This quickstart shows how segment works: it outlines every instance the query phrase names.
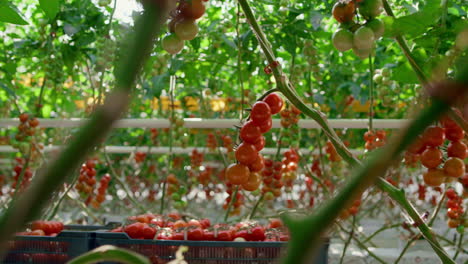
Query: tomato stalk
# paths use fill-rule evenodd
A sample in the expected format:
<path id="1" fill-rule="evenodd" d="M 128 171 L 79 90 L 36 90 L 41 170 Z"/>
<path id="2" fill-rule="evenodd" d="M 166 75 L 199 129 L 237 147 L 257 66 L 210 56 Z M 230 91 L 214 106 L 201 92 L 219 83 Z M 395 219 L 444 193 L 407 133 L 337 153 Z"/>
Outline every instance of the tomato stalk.
<path id="1" fill-rule="evenodd" d="M 224 218 L 224 222 L 227 222 L 229 215 L 231 209 L 233 204 L 234 204 L 237 199 L 237 194 L 239 189 L 239 185 L 236 185 L 234 191 L 231 196 L 231 199 L 226 210 L 226 213 Z"/>
<path id="2" fill-rule="evenodd" d="M 354 235 L 354 228 L 352 228 L 349 233 L 349 236 L 345 243 L 343 248 L 342 255 L 341 255 L 339 264 L 341 264 L 343 263 L 346 252 L 347 249 Z M 354 225 L 355 222 L 355 217 L 353 214 L 352 221 Z"/>
<path id="3" fill-rule="evenodd" d="M 142 206 L 140 202 L 137 201 L 135 197 L 133 197 L 133 195 L 128 188 L 126 183 L 121 179 L 115 170 L 112 166 L 111 161 L 107 153 L 104 153 L 106 161 L 110 170 L 111 174 L 113 175 L 112 179 L 116 181 L 122 188 L 128 198 L 132 203 L 133 205 L 137 207 L 144 212 L 148 211 Z"/>
<path id="4" fill-rule="evenodd" d="M 254 206 L 252 210 L 247 219 L 252 219 L 255 215 L 257 209 L 261 202 L 263 201 L 264 197 L 264 193 L 261 194 L 261 195 Z"/>
<path id="5" fill-rule="evenodd" d="M 374 105 L 374 83 L 373 79 L 374 71 L 372 56 L 372 54 L 369 54 L 369 59 L 368 57 L 369 63 L 369 73 L 370 77 L 369 78 L 370 83 L 369 88 L 370 86 L 369 95 L 370 99 L 369 114 L 369 131 L 373 131 L 373 125 Z"/>
<path id="6" fill-rule="evenodd" d="M 38 172 L 30 186 L 18 199 L 12 201 L 8 208 L 0 217 L 0 257 L 3 257 L 8 248 L 7 244 L 15 232 L 39 215 L 42 209 L 49 201 L 55 191 L 59 188 L 71 173 L 77 169 L 87 155 L 101 142 L 105 139 L 112 126 L 121 116 L 127 107 L 135 81 L 153 46 L 154 38 L 161 28 L 166 19 L 170 1 L 145 1 L 145 7 L 142 15 L 135 24 L 135 32 L 129 40 L 129 48 L 122 58 L 119 69 L 116 75 L 115 91 L 108 96 L 106 103 L 95 111 L 89 120 L 75 135 L 56 160 L 48 164 L 46 168 Z"/>

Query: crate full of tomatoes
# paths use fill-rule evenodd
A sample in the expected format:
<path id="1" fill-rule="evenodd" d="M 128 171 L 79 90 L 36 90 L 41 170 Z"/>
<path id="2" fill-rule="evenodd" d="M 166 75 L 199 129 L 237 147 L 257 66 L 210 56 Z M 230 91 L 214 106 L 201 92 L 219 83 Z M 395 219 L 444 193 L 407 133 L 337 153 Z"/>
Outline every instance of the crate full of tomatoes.
<path id="1" fill-rule="evenodd" d="M 9 250 L 2 263 L 38 263 L 57 264 L 65 263 L 75 257 L 87 252 L 93 248 L 94 232 L 88 230 L 84 231 L 77 226 L 71 228 L 63 225 L 63 223 L 56 221 L 35 221 L 30 226 L 28 231 L 17 233 L 14 239 L 9 242 Z M 101 229 L 101 226 L 94 226 L 94 229 Z"/>
<path id="2" fill-rule="evenodd" d="M 147 214 L 130 218 L 130 223 L 107 232 L 97 232 L 95 240 L 96 247 L 104 245 L 113 245 L 135 251 L 148 257 L 154 264 L 167 263 L 175 258 L 175 253 L 180 246 L 188 246 L 188 251 L 184 255 L 185 260 L 190 264 L 203 263 L 213 264 L 224 263 L 276 263 L 283 253 L 290 235 L 279 220 L 273 218 L 267 225 L 262 225 L 254 221 L 249 221 L 232 224 L 218 224 L 212 225 L 208 219 L 197 220 L 193 219 L 187 221 L 182 219 L 176 213 L 166 216 Z M 320 252 L 311 263 L 327 263 L 328 255 L 328 242 L 324 240 L 323 246 Z"/>

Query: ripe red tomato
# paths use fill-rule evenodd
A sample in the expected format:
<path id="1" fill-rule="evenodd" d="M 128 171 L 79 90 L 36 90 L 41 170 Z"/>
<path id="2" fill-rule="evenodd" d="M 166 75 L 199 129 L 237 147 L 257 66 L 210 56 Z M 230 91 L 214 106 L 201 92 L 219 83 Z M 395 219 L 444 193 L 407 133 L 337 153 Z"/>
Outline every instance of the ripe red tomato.
<path id="1" fill-rule="evenodd" d="M 200 228 L 192 228 L 187 231 L 187 239 L 190 240 L 195 241 L 199 241 L 203 240 L 204 236 L 204 231 Z"/>
<path id="2" fill-rule="evenodd" d="M 244 142 L 237 147 L 237 148 L 235 152 L 235 156 L 238 162 L 245 165 L 249 165 L 253 163 L 254 163 L 257 158 L 258 154 L 258 152 L 254 145 Z"/>
<path id="3" fill-rule="evenodd" d="M 433 187 L 440 186 L 444 181 L 446 176 L 443 170 L 441 169 L 430 169 L 425 173 L 423 175 L 423 179 L 425 183 L 426 184 Z"/>
<path id="4" fill-rule="evenodd" d="M 136 222 L 138 223 L 135 223 L 125 226 L 124 231 L 129 237 L 134 239 L 141 238 L 143 235 L 143 230 L 144 224 L 142 223 Z"/>
<path id="5" fill-rule="evenodd" d="M 442 153 L 439 149 L 435 148 L 427 148 L 422 154 L 420 158 L 421 159 L 421 163 L 426 167 L 431 169 L 434 168 L 435 168 L 441 164 L 442 160 Z"/>
<path id="6" fill-rule="evenodd" d="M 249 241 L 264 241 L 266 237 L 265 234 L 265 230 L 263 226 L 258 226 L 260 225 L 253 227 L 251 230 L 250 236 L 248 238 Z"/>
<path id="7" fill-rule="evenodd" d="M 27 113 L 24 113 L 20 114 L 19 118 L 21 123 L 24 123 L 28 120 L 29 116 Z"/>
<path id="8" fill-rule="evenodd" d="M 250 117 L 255 124 L 260 125 L 266 122 L 270 119 L 271 119 L 271 110 L 268 104 L 262 101 L 258 101 L 253 105 L 251 110 Z"/>
<path id="9" fill-rule="evenodd" d="M 443 128 L 436 126 L 431 126 L 427 128 L 426 129 L 422 135 L 423 141 L 427 146 L 429 146 L 436 147 L 442 145 L 445 139 L 445 133 L 444 128 Z"/>
<path id="10" fill-rule="evenodd" d="M 244 183 L 248 181 L 250 174 L 249 168 L 246 166 L 242 164 L 231 164 L 226 170 L 225 175 L 228 182 L 234 185 L 239 185 Z"/>
<path id="11" fill-rule="evenodd" d="M 443 167 L 444 171 L 447 175 L 448 176 L 457 178 L 463 176 L 465 173 L 465 166 L 464 161 L 458 158 L 450 157 L 452 158 L 447 159 Z"/>
<path id="12" fill-rule="evenodd" d="M 152 227 L 146 224 L 143 225 L 141 233 L 145 240 L 146 239 L 154 239 L 154 238 L 156 234 L 156 230 Z"/>
<path id="13" fill-rule="evenodd" d="M 259 173 L 253 172 L 251 172 L 247 181 L 248 182 L 243 183 L 242 186 L 244 190 L 249 191 L 254 191 L 258 189 L 259 188 L 262 181 L 262 179 Z"/>
<path id="14" fill-rule="evenodd" d="M 180 10 L 181 14 L 184 18 L 195 19 L 199 19 L 205 12 L 205 8 L 206 10 L 204 3 L 200 0 L 193 0 L 189 1 L 184 1 L 179 4 L 178 9 Z"/>
<path id="15" fill-rule="evenodd" d="M 210 227 L 211 225 L 211 223 L 209 219 L 207 218 L 206 218 L 199 220 L 199 221 L 202 227 L 203 228 L 205 229 Z"/>
<path id="16" fill-rule="evenodd" d="M 264 161 L 263 157 L 259 152 L 256 159 L 251 165 L 250 163 L 249 168 L 252 173 L 253 172 L 259 172 L 265 167 L 264 165 Z"/>
<path id="17" fill-rule="evenodd" d="M 222 230 L 218 232 L 217 236 L 217 240 L 220 241 L 232 241 L 233 239 L 231 232 L 227 230 Z"/>
<path id="18" fill-rule="evenodd" d="M 269 224 L 268 227 L 271 228 L 279 228 L 283 226 L 283 224 L 281 220 L 276 218 L 274 218 L 269 220 Z"/>
<path id="19" fill-rule="evenodd" d="M 245 142 L 254 144 L 254 143 L 258 141 L 261 136 L 261 132 L 259 127 L 252 121 L 248 121 L 248 122 L 244 124 L 240 131 L 240 138 Z"/>
<path id="20" fill-rule="evenodd" d="M 452 142 L 448 145 L 447 152 L 448 157 L 456 157 L 462 159 L 462 160 L 466 158 L 467 156 L 467 148 L 466 144 L 461 141 L 455 141 L 453 142 Z"/>
<path id="21" fill-rule="evenodd" d="M 262 136 L 261 136 L 258 141 L 254 143 L 254 145 L 257 151 L 259 151 L 263 149 L 265 145 L 265 138 Z"/>
<path id="22" fill-rule="evenodd" d="M 454 209 L 449 208 L 447 212 L 447 217 L 449 217 L 451 219 L 457 219 L 459 218 L 459 214 L 457 210 L 452 210 Z"/>
<path id="23" fill-rule="evenodd" d="M 283 106 L 283 100 L 279 95 L 275 93 L 271 93 L 265 97 L 263 101 L 267 103 L 269 105 L 271 112 L 272 115 L 276 114 L 281 111 L 281 110 Z"/>
<path id="24" fill-rule="evenodd" d="M 260 132 L 263 134 L 269 131 L 272 127 L 272 118 L 270 118 L 272 117 L 268 118 L 265 122 L 260 125 L 259 126 Z"/>
<path id="25" fill-rule="evenodd" d="M 214 231 L 208 230 L 204 230 L 204 234 L 203 239 L 205 241 L 213 241 L 217 240 L 215 238 Z"/>
<path id="26" fill-rule="evenodd" d="M 333 6 L 332 13 L 334 18 L 340 23 L 346 23 L 351 22 L 355 14 L 355 5 L 353 1 L 348 1 L 350 2 L 346 3 L 339 1 Z"/>
<path id="27" fill-rule="evenodd" d="M 448 140 L 453 141 L 458 141 L 463 139 L 465 134 L 463 129 L 461 127 L 457 126 L 449 128 L 447 128 L 445 130 L 445 135 Z"/>

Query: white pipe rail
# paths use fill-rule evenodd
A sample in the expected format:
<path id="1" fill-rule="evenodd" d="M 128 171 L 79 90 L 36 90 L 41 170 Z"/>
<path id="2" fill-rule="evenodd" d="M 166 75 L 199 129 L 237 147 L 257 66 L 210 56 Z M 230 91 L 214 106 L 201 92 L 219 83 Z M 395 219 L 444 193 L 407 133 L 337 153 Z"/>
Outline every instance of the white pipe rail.
<path id="1" fill-rule="evenodd" d="M 217 129 L 230 128 L 241 125 L 238 119 L 213 119 L 191 118 L 184 118 L 184 127 L 189 128 Z M 168 119 L 120 119 L 114 126 L 114 128 L 170 128 L 170 123 Z M 69 119 L 39 119 L 41 127 L 50 128 L 71 128 L 80 126 L 88 119 L 76 118 Z M 341 128 L 358 129 L 363 129 L 368 128 L 369 119 L 328 119 L 329 123 L 332 128 L 343 129 Z M 406 119 L 373 119 L 373 127 L 377 129 L 397 129 L 402 127 L 410 120 Z M 299 127 L 307 129 L 313 129 L 320 128 L 317 122 L 311 119 L 299 119 Z M 19 125 L 19 121 L 16 117 L 9 119 L 0 119 L 0 128 L 12 127 Z M 273 128 L 280 128 L 280 119 L 273 119 Z"/>
<path id="2" fill-rule="evenodd" d="M 105 152 L 110 153 L 122 153 L 120 154 L 130 153 L 138 151 L 153 154 L 169 154 L 169 147 L 160 147 L 138 146 L 139 147 L 131 146 L 105 146 L 104 148 Z M 210 153 L 217 154 L 217 151 L 211 152 L 208 148 L 204 147 L 189 147 L 185 148 L 177 147 L 172 147 L 172 153 L 177 154 L 190 154 L 194 148 L 200 152 L 205 153 Z M 4 145 L 0 147 L 0 153 L 15 153 L 19 150 L 7 145 Z M 43 150 L 46 153 L 60 150 L 62 146 L 45 146 Z M 276 154 L 277 148 L 264 148 L 261 152 L 262 154 L 271 155 Z M 317 154 L 319 153 L 318 149 L 311 151 L 307 149 L 300 149 L 301 154 Z M 351 150 L 352 154 L 359 155 L 364 152 L 361 150 Z M 283 148 L 279 151 L 282 153 L 289 149 Z M 226 148 L 221 148 L 222 152 L 226 153 Z"/>

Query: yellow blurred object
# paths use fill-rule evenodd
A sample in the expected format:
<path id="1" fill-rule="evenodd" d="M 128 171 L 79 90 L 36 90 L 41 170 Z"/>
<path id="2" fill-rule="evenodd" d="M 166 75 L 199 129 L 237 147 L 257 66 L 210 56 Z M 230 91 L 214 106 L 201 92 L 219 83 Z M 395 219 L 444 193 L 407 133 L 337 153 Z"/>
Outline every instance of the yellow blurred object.
<path id="1" fill-rule="evenodd" d="M 197 111 L 201 108 L 199 108 L 199 103 L 198 99 L 191 96 L 188 96 L 184 98 L 186 106 L 189 111 Z"/>
<path id="2" fill-rule="evenodd" d="M 84 100 L 75 100 L 74 102 L 77 108 L 79 109 L 83 109 L 85 108 L 85 104 Z"/>
<path id="3" fill-rule="evenodd" d="M 368 112 L 370 107 L 370 101 L 368 101 L 364 104 L 360 104 L 362 103 L 358 100 L 354 100 L 351 106 L 353 111 L 358 112 Z"/>
<path id="4" fill-rule="evenodd" d="M 72 87 L 74 83 L 71 79 L 67 79 L 67 81 L 63 84 L 64 88 L 67 88 L 68 89 Z"/>
<path id="5" fill-rule="evenodd" d="M 215 98 L 217 99 L 212 99 L 210 102 L 211 110 L 215 112 L 217 112 L 224 111 L 225 109 L 226 103 L 226 99 L 222 98 Z"/>

